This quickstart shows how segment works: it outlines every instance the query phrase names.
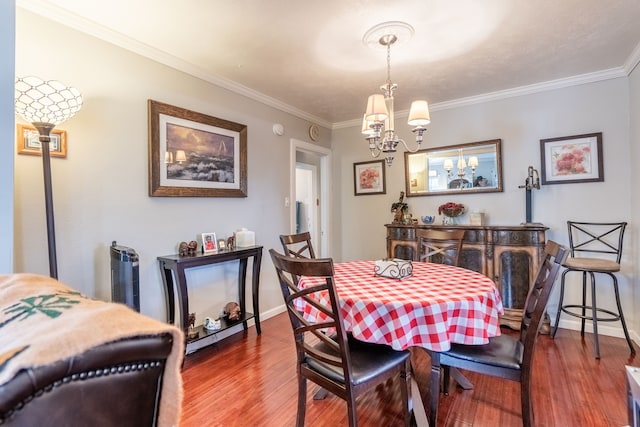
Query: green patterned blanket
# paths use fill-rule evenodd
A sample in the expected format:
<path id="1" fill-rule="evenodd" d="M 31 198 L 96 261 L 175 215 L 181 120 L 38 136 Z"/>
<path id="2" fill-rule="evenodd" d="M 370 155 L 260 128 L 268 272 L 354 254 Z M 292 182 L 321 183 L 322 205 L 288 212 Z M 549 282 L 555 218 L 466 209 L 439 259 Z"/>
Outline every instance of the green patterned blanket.
<path id="1" fill-rule="evenodd" d="M 140 314 L 123 305 L 90 299 L 56 280 L 42 276 L 30 274 L 0 275 L 0 384 L 4 384 L 13 378 L 20 369 L 44 365 L 79 354 L 98 345 L 127 337 L 165 333 L 173 333 L 173 348 L 165 369 L 159 425 L 164 426 L 178 425 L 182 398 L 181 366 L 184 355 L 184 339 L 181 331 L 173 326 Z"/>

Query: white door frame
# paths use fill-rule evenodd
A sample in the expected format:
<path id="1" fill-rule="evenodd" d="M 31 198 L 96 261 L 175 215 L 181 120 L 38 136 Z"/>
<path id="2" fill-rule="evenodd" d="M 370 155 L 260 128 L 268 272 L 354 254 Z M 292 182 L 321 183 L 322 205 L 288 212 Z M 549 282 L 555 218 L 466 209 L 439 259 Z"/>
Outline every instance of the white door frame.
<path id="1" fill-rule="evenodd" d="M 296 220 L 296 209 L 295 205 L 296 195 L 296 152 L 306 152 L 320 156 L 320 225 L 320 253 L 315 255 L 319 257 L 329 257 L 331 244 L 331 201 L 330 197 L 331 181 L 331 152 L 329 149 L 303 141 L 295 139 L 291 139 L 290 152 L 290 192 L 289 196 L 290 204 L 290 232 L 295 234 Z"/>

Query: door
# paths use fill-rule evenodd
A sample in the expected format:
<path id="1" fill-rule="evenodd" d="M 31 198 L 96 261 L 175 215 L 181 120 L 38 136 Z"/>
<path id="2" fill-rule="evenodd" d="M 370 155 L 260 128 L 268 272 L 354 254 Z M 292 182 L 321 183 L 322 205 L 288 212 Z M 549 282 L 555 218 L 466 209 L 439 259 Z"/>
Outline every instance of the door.
<path id="1" fill-rule="evenodd" d="M 291 144 L 291 163 L 290 218 L 290 229 L 292 233 L 306 231 L 310 232 L 316 256 L 321 257 L 328 257 L 330 245 L 330 201 L 329 197 L 330 179 L 330 150 L 316 145 L 292 139 Z"/>

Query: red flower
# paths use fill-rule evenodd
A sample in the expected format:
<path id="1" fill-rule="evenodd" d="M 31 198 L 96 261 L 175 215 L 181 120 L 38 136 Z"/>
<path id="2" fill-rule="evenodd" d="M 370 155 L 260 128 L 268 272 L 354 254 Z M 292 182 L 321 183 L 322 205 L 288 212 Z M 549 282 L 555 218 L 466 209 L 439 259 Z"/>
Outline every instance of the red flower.
<path id="1" fill-rule="evenodd" d="M 443 215 L 450 217 L 455 217 L 459 216 L 463 214 L 465 209 L 464 205 L 452 202 L 448 202 L 438 207 L 438 214 Z"/>

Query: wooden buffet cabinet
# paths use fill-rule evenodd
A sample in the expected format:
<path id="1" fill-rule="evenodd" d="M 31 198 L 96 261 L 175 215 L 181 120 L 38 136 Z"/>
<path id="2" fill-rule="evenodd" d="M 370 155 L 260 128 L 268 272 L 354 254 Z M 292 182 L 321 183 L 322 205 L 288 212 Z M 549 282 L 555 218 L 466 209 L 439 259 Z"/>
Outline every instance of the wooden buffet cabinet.
<path id="1" fill-rule="evenodd" d="M 422 225 L 387 224 L 387 249 L 388 257 L 406 259 L 417 261 L 419 257 L 416 229 L 420 228 L 447 229 L 462 229 L 466 230 L 459 266 L 484 274 L 495 282 L 500 292 L 506 313 L 501 317 L 501 324 L 520 330 L 523 309 L 530 285 L 534 279 L 544 254 L 545 232 L 548 228 L 541 225 L 514 226 Z M 544 323 L 542 332 L 548 332 L 548 322 Z"/>

